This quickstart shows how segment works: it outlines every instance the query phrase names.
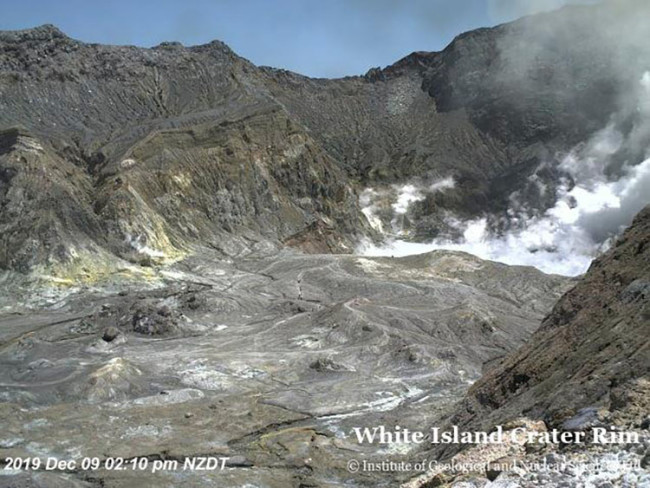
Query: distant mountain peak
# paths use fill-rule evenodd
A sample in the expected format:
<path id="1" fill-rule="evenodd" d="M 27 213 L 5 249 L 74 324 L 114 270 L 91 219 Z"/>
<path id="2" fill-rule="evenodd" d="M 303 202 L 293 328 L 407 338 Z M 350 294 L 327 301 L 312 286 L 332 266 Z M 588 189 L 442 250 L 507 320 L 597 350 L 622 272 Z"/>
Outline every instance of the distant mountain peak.
<path id="1" fill-rule="evenodd" d="M 18 30 L 0 31 L 0 41 L 9 42 L 38 41 L 45 41 L 54 39 L 69 38 L 66 34 L 53 24 L 44 24 L 36 27 Z"/>

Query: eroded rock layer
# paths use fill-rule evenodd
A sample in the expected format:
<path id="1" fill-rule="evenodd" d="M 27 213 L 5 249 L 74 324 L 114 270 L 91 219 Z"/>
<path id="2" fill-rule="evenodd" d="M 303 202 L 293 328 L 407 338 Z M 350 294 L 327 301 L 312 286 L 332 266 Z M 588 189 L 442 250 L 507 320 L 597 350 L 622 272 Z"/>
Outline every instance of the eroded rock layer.
<path id="1" fill-rule="evenodd" d="M 3 428 L 0 438 L 0 456 L 54 456 L 64 460 L 88 456 L 184 460 L 199 455 L 229 456 L 231 465 L 226 471 L 97 471 L 12 473 L 0 479 L 0 483 L 65 483 L 69 486 L 205 486 L 208 482 L 233 487 L 253 483 L 276 488 L 301 485 L 331 486 L 352 481 L 355 486 L 395 486 L 394 477 L 381 473 L 351 474 L 346 467 L 350 457 L 409 459 L 408 448 L 359 443 L 351 432 L 354 427 L 401 425 L 415 430 L 434 423 L 481 373 L 483 363 L 506 355 L 524 342 L 569 284 L 566 278 L 544 274 L 532 268 L 514 267 L 483 261 L 463 253 L 437 252 L 401 259 L 324 255 L 283 255 L 266 258 L 218 261 L 215 254 L 190 257 L 149 278 L 152 286 L 145 288 L 142 278 L 129 286 L 122 280 L 109 289 L 79 290 L 47 308 L 23 310 L 16 302 L 0 316 L 0 394 Z"/>
<path id="2" fill-rule="evenodd" d="M 416 52 L 384 69 L 335 80 L 313 79 L 282 70 L 256 67 L 217 41 L 192 48 L 169 42 L 149 49 L 88 44 L 71 39 L 52 26 L 0 34 L 0 128 L 3 132 L 0 159 L 0 268 L 24 271 L 58 264 L 78 271 L 94 260 L 120 267 L 115 258 L 136 262 L 153 258 L 175 259 L 196 245 L 215 246 L 232 255 L 250 249 L 256 241 L 296 243 L 305 249 L 348 251 L 364 236 L 373 238 L 373 232 L 356 202 L 359 190 L 416 180 L 425 185 L 448 177 L 456 183 L 453 192 L 431 192 L 408 208 L 409 236 L 429 240 L 445 228 L 447 211 L 462 219 L 488 214 L 505 218 L 514 190 L 519 204 L 535 215 L 553 205 L 559 179 L 557 153 L 567 151 L 607 125 L 650 66 L 650 53 L 635 41 L 647 39 L 647 3 L 627 1 L 592 7 L 574 7 L 460 35 L 443 52 Z M 637 164 L 645 143 L 635 136 L 635 143 L 615 156 L 620 164 Z M 633 133 L 639 122 L 632 115 L 613 121 L 624 136 Z M 327 236 L 309 231 L 313 226 L 330 228 Z M 311 242 L 289 239 L 299 234 Z"/>

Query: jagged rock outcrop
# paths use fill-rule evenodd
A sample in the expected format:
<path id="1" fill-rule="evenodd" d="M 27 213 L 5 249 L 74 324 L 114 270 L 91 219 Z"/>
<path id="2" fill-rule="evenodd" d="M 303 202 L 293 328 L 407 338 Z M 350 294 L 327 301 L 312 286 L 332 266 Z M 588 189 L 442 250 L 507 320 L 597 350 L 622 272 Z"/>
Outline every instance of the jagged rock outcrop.
<path id="1" fill-rule="evenodd" d="M 312 79 L 285 71 L 253 66 L 219 42 L 193 47 L 168 42 L 150 49 L 83 44 L 50 26 L 0 34 L 0 410 L 6 425 L 0 434 L 1 456 L 180 461 L 161 471 L 127 470 L 13 471 L 5 476 L 11 485 L 120 486 L 205 486 L 396 486 L 417 473 L 350 469 L 350 459 L 413 461 L 428 447 L 392 442 L 383 445 L 360 442 L 351 434 L 355 427 L 381 425 L 421 430 L 449 421 L 478 430 L 524 414 L 538 420 L 524 422 L 542 430 L 575 416 L 572 422 L 590 421 L 603 405 L 622 422 L 639 426 L 648 400 L 648 305 L 650 209 L 646 209 L 612 250 L 597 260 L 581 282 L 529 268 L 484 261 L 465 253 L 441 251 L 399 258 L 337 255 L 374 233 L 357 201 L 363 187 L 453 177 L 455 188 L 414 203 L 407 216 L 416 236 L 432 236 L 445 210 L 462 217 L 503 212 L 513 189 L 536 211 L 553 204 L 552 186 L 563 176 L 554 164 L 541 171 L 538 166 L 605 125 L 628 86 L 619 83 L 617 50 L 626 43 L 612 37 L 612 49 L 600 52 L 593 26 L 626 1 L 583 9 L 574 7 L 549 15 L 461 35 L 441 53 L 415 52 L 389 67 L 338 80 Z M 183 461 L 205 455 L 229 457 L 230 469 L 207 472 L 183 469 Z M 646 5 L 623 9 L 613 27 L 635 27 Z M 548 195 L 525 191 L 532 175 L 548 184 Z M 531 65 L 516 64 L 521 50 L 534 52 Z M 615 121 L 628 133 L 636 129 L 634 117 Z M 34 276 L 71 285 L 43 288 Z M 633 71 L 644 63 L 644 49 L 634 53 Z M 571 31 L 587 36 L 585 43 L 569 43 Z M 621 165 L 638 156 L 620 153 Z M 575 283 L 549 316 L 553 304 Z M 637 71 L 624 78 L 639 81 Z"/>
<path id="2" fill-rule="evenodd" d="M 264 88 L 245 72 L 257 69 L 218 42 L 190 49 L 168 44 L 152 49 L 87 45 L 70 39 L 50 25 L 31 30 L 0 35 L 2 78 L 2 144 L 2 194 L 0 224 L 3 236 L 1 268 L 24 271 L 42 267 L 88 268 L 95 258 L 103 257 L 109 267 L 116 257 L 136 262 L 179 257 L 200 243 L 233 255 L 261 240 L 278 243 L 318 220 L 335 227 L 339 242 L 348 248 L 367 229 L 353 189 L 342 171 L 320 145 L 277 104 L 264 95 Z"/>
<path id="3" fill-rule="evenodd" d="M 640 426 L 648 412 L 647 378 L 650 371 L 650 207 L 646 207 L 612 249 L 594 261 L 586 275 L 561 298 L 528 342 L 486 373 L 470 390 L 451 422 L 469 428 L 487 428 L 522 415 L 545 420 L 549 426 L 561 427 L 563 421 L 587 407 L 609 408 L 624 426 Z"/>
<path id="4" fill-rule="evenodd" d="M 256 67 L 218 41 L 192 48 L 169 42 L 149 49 L 88 44 L 71 39 L 53 26 L 0 34 L 0 126 L 5 141 L 20 136 L 43 149 L 26 157 L 24 147 L 3 141 L 1 193 L 1 268 L 23 271 L 57 263 L 69 267 L 78 246 L 103 261 L 148 259 L 140 251 L 153 249 L 154 257 L 179 255 L 195 245 L 217 246 L 231 255 L 264 240 L 276 245 L 322 221 L 337 233 L 329 243 L 309 242 L 314 249 L 324 249 L 339 241 L 338 252 L 351 248 L 359 237 L 373 233 L 355 202 L 358 189 L 417 179 L 425 181 L 452 176 L 457 184 L 452 195 L 431 194 L 409 209 L 415 237 L 430 238 L 438 232 L 442 214 L 448 210 L 463 218 L 505 211 L 511 191 L 519 189 L 521 202 L 539 211 L 553 204 L 552 190 L 543 195 L 528 181 L 531 175 L 552 189 L 560 176 L 552 168 L 540 169 L 540 161 L 553 161 L 557 150 L 567 150 L 604 125 L 647 61 L 647 51 L 625 37 L 610 36 L 612 31 L 644 31 L 640 19 L 649 7 L 641 2 L 619 2 L 595 7 L 575 7 L 461 35 L 440 53 L 415 52 L 387 68 L 337 80 L 313 79 L 282 70 Z M 32 225 L 21 226 L 7 217 L 24 208 Z M 41 184 L 53 189 L 26 202 L 22 197 Z M 628 49 L 635 62 L 627 64 L 619 52 Z M 619 121 L 630 131 L 634 121 Z"/>
<path id="5" fill-rule="evenodd" d="M 421 488 L 430 486 L 479 488 L 492 481 L 501 485 L 531 487 L 547 484 L 554 486 L 583 486 L 587 484 L 614 486 L 643 486 L 648 479 L 650 383 L 650 205 L 637 215 L 632 225 L 609 251 L 594 261 L 589 270 L 557 303 L 538 329 L 521 348 L 489 365 L 482 378 L 471 386 L 462 401 L 457 403 L 439 426 L 444 431 L 454 426 L 462 432 L 494 432 L 497 426 L 506 432 L 504 442 L 473 445 L 450 444 L 433 446 L 425 455 L 474 467 L 466 471 L 445 470 L 438 465 L 402 484 L 402 488 Z M 557 434 L 582 435 L 582 441 L 550 440 Z M 600 466 L 596 469 L 586 469 L 585 466 Z M 596 440 L 595 428 L 601 432 Z"/>

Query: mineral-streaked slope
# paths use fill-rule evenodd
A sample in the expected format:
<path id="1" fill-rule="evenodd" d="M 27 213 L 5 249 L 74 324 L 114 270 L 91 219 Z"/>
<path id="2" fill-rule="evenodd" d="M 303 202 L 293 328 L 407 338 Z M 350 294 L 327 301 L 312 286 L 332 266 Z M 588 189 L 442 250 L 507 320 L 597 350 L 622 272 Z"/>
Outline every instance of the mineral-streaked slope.
<path id="1" fill-rule="evenodd" d="M 268 486 L 393 486 L 411 475 L 350 474 L 345 467 L 350 457 L 412 459 L 406 446 L 361 446 L 346 436 L 352 427 L 381 425 L 426 429 L 454 413 L 470 426 L 501 420 L 503 412 L 539 415 L 602 400 L 614 386 L 644 372 L 645 350 L 628 348 L 647 324 L 643 287 L 648 230 L 645 213 L 621 245 L 595 265 L 586 280 L 562 300 L 529 347 L 504 359 L 527 340 L 571 282 L 565 278 L 484 261 L 462 253 L 440 252 L 398 259 L 345 256 L 361 237 L 375 235 L 357 203 L 360 189 L 419 179 L 428 182 L 453 176 L 455 191 L 432 194 L 408 209 L 417 236 L 434 236 L 447 209 L 462 217 L 504 212 L 512 190 L 535 212 L 552 205 L 553 190 L 544 195 L 531 181 L 542 181 L 551 190 L 560 176 L 553 170 L 538 172 L 539 164 L 580 142 L 605 125 L 629 86 L 621 80 L 638 80 L 646 51 L 635 52 L 631 72 L 617 72 L 622 41 L 612 36 L 604 51 L 593 25 L 613 17 L 611 29 L 638 27 L 643 5 L 612 15 L 612 3 L 601 7 L 577 8 L 465 34 L 440 53 L 414 53 L 385 69 L 338 80 L 320 80 L 250 64 L 219 42 L 188 48 L 171 42 L 150 49 L 85 44 L 69 38 L 52 26 L 0 34 L 0 404 L 2 424 L 0 455 L 177 459 L 200 455 L 228 455 L 231 467 L 223 473 L 38 472 L 0 475 L 0 485 L 53 486 L 242 486 L 245 482 Z M 449 411 L 484 370 L 488 372 L 459 411 Z M 519 54 L 544 45 L 531 66 L 518 66 Z M 580 337 L 592 320 L 598 325 L 585 344 Z M 632 132 L 635 120 L 623 120 L 622 128 Z M 620 160 L 638 162 L 637 154 L 625 154 Z M 581 394 L 570 404 L 567 389 Z M 302 255 L 283 246 L 296 247 L 314 255 Z M 614 358 L 598 367 L 604 353 Z M 569 43 L 577 32 L 585 42 Z M 568 372 L 577 379 L 564 385 Z"/>
<path id="2" fill-rule="evenodd" d="M 355 237 L 365 225 L 358 208 L 355 194 L 345 180 L 342 172 L 305 132 L 291 123 L 286 114 L 271 106 L 257 106 L 225 117 L 217 124 L 194 125 L 190 128 L 154 131 L 130 147 L 121 160 L 105 164 L 93 175 L 37 138 L 21 130 L 8 130 L 1 134 L 3 147 L 0 159 L 3 169 L 1 229 L 3 237 L 2 267 L 28 273 L 36 267 L 53 268 L 60 278 L 74 277 L 85 278 L 102 272 L 96 261 L 117 256 L 135 263 L 164 262 L 188 254 L 196 243 L 219 249 L 229 256 L 253 247 L 256 241 L 277 242 L 302 230 L 314 219 L 336 229 L 341 244 L 334 250 L 350 250 Z"/>
<path id="3" fill-rule="evenodd" d="M 540 417 L 555 427 L 584 407 L 603 406 L 615 409 L 624 407 L 637 387 L 638 379 L 647 377 L 650 371 L 650 207 L 646 207 L 638 216 L 613 249 L 594 261 L 588 272 L 577 285 L 561 298 L 528 343 L 489 372 L 469 390 L 466 407 L 456 417 L 457 421 L 484 424 L 523 414 L 533 417 Z M 638 411 L 626 422 L 639 425 L 647 413 L 647 405 L 638 405 Z"/>
<path id="4" fill-rule="evenodd" d="M 52 26 L 0 34 L 0 212 L 0 268 L 25 272 L 37 267 L 54 268 L 60 277 L 101 274 L 103 268 L 155 258 L 173 260 L 199 245 L 216 247 L 230 255 L 250 250 L 254 242 L 267 241 L 276 246 L 298 234 L 304 249 L 348 251 L 360 237 L 373 235 L 356 202 L 359 189 L 418 179 L 424 183 L 452 176 L 457 184 L 453 192 L 431 193 L 408 209 L 414 236 L 429 238 L 440 232 L 447 209 L 464 218 L 487 213 L 504 215 L 511 193 L 517 189 L 519 202 L 536 212 L 552 206 L 559 175 L 552 169 L 556 151 L 566 151 L 604 126 L 648 66 L 648 53 L 615 32 L 635 32 L 634 39 L 642 38 L 648 4 L 630 1 L 596 7 L 575 7 L 489 29 L 481 29 L 458 36 L 442 53 L 415 52 L 387 68 L 337 80 L 312 79 L 285 71 L 256 67 L 218 41 L 192 48 L 169 42 L 150 49 L 89 44 L 73 40 Z M 620 121 L 623 133 L 633 130 L 634 120 Z M 638 164 L 637 154 L 625 154 L 621 158 Z M 89 269 L 94 262 L 104 263 L 102 269 Z M 308 233 L 327 226 L 325 243 L 322 232 Z"/>
<path id="5" fill-rule="evenodd" d="M 124 456 L 176 459 L 206 454 L 232 456 L 233 468 L 221 473 L 168 472 L 159 474 L 127 472 L 26 473 L 0 477 L 0 484 L 62 483 L 68 486 L 206 486 L 208 480 L 223 487 L 257 483 L 262 486 L 334 486 L 348 481 L 356 486 L 394 486 L 394 479 L 381 473 L 352 475 L 346 471 L 347 460 L 363 451 L 370 459 L 387 457 L 377 446 L 361 445 L 348 436 L 353 426 L 399 425 L 417 428 L 433 424 L 449 404 L 460 398 L 469 383 L 480 376 L 483 362 L 503 356 L 524 342 L 568 285 L 567 279 L 534 270 L 485 262 L 464 253 L 438 252 L 402 259 L 291 255 L 226 263 L 208 255 L 187 259 L 157 277 L 158 287 L 150 290 L 122 285 L 104 292 L 82 291 L 59 303 L 57 310 L 5 313 L 0 319 L 0 392 L 3 426 L 0 438 L 0 456 L 55 456 L 63 458 Z M 407 452 L 394 451 L 390 457 L 408 456 Z"/>
<path id="6" fill-rule="evenodd" d="M 2 194 L 0 228 L 3 233 L 1 267 L 26 272 L 39 267 L 53 268 L 63 278 L 102 274 L 95 262 L 113 258 L 112 267 L 120 266 L 117 257 L 133 262 L 173 260 L 190 252 L 195 244 L 217 248 L 230 255 L 255 247 L 255 242 L 264 241 L 276 244 L 317 221 L 336 229 L 340 251 L 348 250 L 367 226 L 357 206 L 357 200 L 344 173 L 314 139 L 283 110 L 247 72 L 257 69 L 219 43 L 189 49 L 165 45 L 152 50 L 88 45 L 71 40 L 50 26 L 23 32 L 0 35 L 2 76 L 2 148 L 0 155 Z"/>
<path id="7" fill-rule="evenodd" d="M 520 467 L 534 463 L 548 463 L 550 470 L 515 469 L 499 478 L 501 483 L 529 487 L 545 483 L 555 486 L 587 486 L 608 483 L 612 486 L 642 486 L 640 477 L 644 477 L 647 484 L 650 441 L 648 416 L 650 405 L 650 205 L 642 211 L 613 248 L 594 262 L 584 277 L 560 299 L 527 343 L 516 351 L 495 362 L 469 390 L 464 399 L 450 410 L 451 414 L 440 426 L 444 430 L 455 424 L 463 431 L 491 431 L 496 426 L 534 426 L 534 430 L 580 431 L 585 437 L 582 444 L 537 444 L 530 442 L 504 449 L 497 446 L 470 448 L 457 455 L 465 446 L 454 445 L 438 446 L 427 455 L 449 459 L 452 455 L 469 463 L 501 462 L 507 464 L 516 460 Z M 417 477 L 405 486 L 412 488 L 426 486 L 436 480 L 435 486 L 451 486 L 464 480 L 468 488 L 485 485 L 486 472 L 479 470 L 471 474 L 433 473 Z M 614 431 L 633 432 L 639 436 L 639 443 L 592 445 L 591 427 Z M 601 469 L 581 468 L 600 463 Z M 499 469 L 493 476 L 509 469 Z"/>

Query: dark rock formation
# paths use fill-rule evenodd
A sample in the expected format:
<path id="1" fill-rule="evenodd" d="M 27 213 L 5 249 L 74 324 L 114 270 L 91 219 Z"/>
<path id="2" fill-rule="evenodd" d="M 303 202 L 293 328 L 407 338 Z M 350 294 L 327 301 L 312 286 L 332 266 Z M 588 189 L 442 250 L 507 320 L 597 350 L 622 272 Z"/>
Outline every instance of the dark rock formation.
<path id="1" fill-rule="evenodd" d="M 548 425 L 560 428 L 565 420 L 590 407 L 606 407 L 619 415 L 623 424 L 640 426 L 647 414 L 649 403 L 647 379 L 650 368 L 650 208 L 646 207 L 612 249 L 594 262 L 587 273 L 578 284 L 561 298 L 528 343 L 485 374 L 482 379 L 471 387 L 466 398 L 452 422 L 466 426 L 487 428 L 520 415 L 545 419 Z"/>
<path id="2" fill-rule="evenodd" d="M 447 420 L 477 430 L 524 414 L 569 429 L 599 423 L 604 405 L 615 419 L 647 428 L 650 253 L 650 208 L 641 213 L 626 234 L 548 314 L 573 281 L 530 268 L 483 261 L 465 253 L 441 251 L 395 259 L 337 255 L 373 233 L 357 201 L 362 187 L 454 177 L 456 188 L 419 201 L 405 219 L 421 238 L 433 235 L 447 209 L 462 217 L 503 213 L 513 190 L 536 211 L 552 205 L 554 197 L 527 190 L 531 174 L 553 188 L 562 176 L 552 159 L 606 124 L 647 59 L 645 49 L 629 51 L 635 61 L 625 68 L 629 36 L 611 36 L 636 29 L 648 6 L 626 0 L 589 8 L 577 7 L 459 36 L 441 53 L 416 52 L 384 69 L 337 80 L 312 79 L 285 71 L 256 67 L 219 42 L 189 48 L 169 42 L 150 49 L 93 45 L 72 40 L 52 26 L 0 34 L 0 353 L 0 456 L 181 461 L 181 466 L 156 473 L 133 470 L 24 471 L 6 474 L 11 486 L 179 486 L 395 486 L 415 473 L 349 472 L 349 459 L 414 461 L 419 446 L 360 444 L 351 434 L 353 427 L 386 425 L 422 430 Z M 202 455 L 231 457 L 229 470 L 209 472 L 183 470 L 182 461 Z M 635 128 L 634 118 L 613 121 L 627 134 Z M 448 476 L 435 474 L 428 487 L 446 483 Z M 489 475 L 504 477 L 507 470 L 494 468 Z M 509 445 L 493 459 L 507 459 Z M 621 165 L 637 154 L 621 154 Z"/>
<path id="3" fill-rule="evenodd" d="M 341 169 L 313 138 L 266 94 L 259 78 L 249 73 L 258 70 L 218 42 L 190 49 L 166 45 L 151 49 L 87 45 L 70 39 L 48 26 L 32 30 L 0 35 L 2 127 L 2 173 L 0 227 L 3 237 L 0 267 L 26 271 L 38 265 L 60 263 L 79 267 L 79 262 L 115 255 L 136 262 L 178 257 L 198 243 L 228 251 L 229 242 L 247 239 L 278 241 L 296 233 L 315 220 L 323 220 L 335 227 L 341 241 L 350 243 L 367 230 L 353 191 Z"/>
<path id="4" fill-rule="evenodd" d="M 313 79 L 282 70 L 256 67 L 219 42 L 193 47 L 168 42 L 150 49 L 87 44 L 71 39 L 51 25 L 23 31 L 0 33 L 0 233 L 0 268 L 22 270 L 60 265 L 59 276 L 100 273 L 87 261 L 115 267 L 115 256 L 146 265 L 187 253 L 196 245 L 212 246 L 233 255 L 262 242 L 296 241 L 302 248 L 345 251 L 363 235 L 373 234 L 356 203 L 359 186 L 380 185 L 417 178 L 425 180 L 453 176 L 457 183 L 453 197 L 429 198 L 414 205 L 416 235 L 423 239 L 438 233 L 439 215 L 446 209 L 466 217 L 505 211 L 511 191 L 524 188 L 533 172 L 552 188 L 559 176 L 552 171 L 538 173 L 540 161 L 553 161 L 556 151 L 568 149 L 604 125 L 649 61 L 646 50 L 614 32 L 635 32 L 641 40 L 648 6 L 638 2 L 620 2 L 596 7 L 575 7 L 461 35 L 440 53 L 415 52 L 385 69 L 372 69 L 365 75 L 333 80 Z M 538 210 L 553 204 L 553 194 L 545 196 L 523 190 L 520 199 Z M 324 222 L 331 232 L 309 232 L 315 222 Z M 290 237 L 304 235 L 308 245 Z"/>

